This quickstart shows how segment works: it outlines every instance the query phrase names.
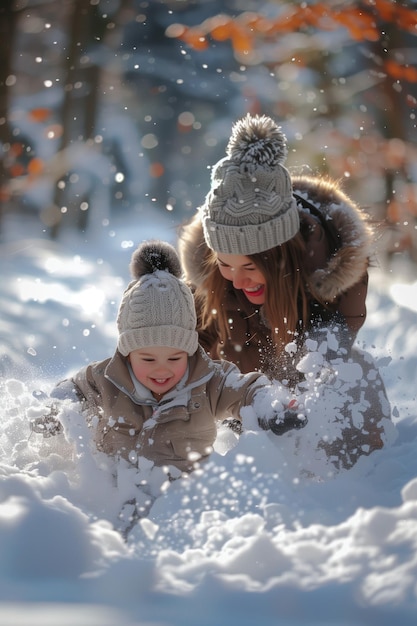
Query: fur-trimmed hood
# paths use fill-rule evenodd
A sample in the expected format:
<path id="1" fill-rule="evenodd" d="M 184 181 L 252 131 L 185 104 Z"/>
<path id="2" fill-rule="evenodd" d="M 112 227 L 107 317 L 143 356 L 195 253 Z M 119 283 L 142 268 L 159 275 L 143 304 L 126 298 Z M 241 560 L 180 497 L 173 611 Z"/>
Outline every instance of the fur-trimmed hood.
<path id="1" fill-rule="evenodd" d="M 298 203 L 301 222 L 311 210 L 302 204 L 311 204 L 321 215 L 323 220 L 338 237 L 339 242 L 336 252 L 330 257 L 326 266 L 312 272 L 309 282 L 313 292 L 326 301 L 330 301 L 357 283 L 364 275 L 373 252 L 373 233 L 368 215 L 355 204 L 334 182 L 319 178 L 301 176 L 292 178 L 294 194 L 302 199 Z M 206 258 L 211 253 L 205 242 L 199 213 L 181 230 L 178 247 L 185 278 L 194 286 L 200 285 L 205 277 Z"/>

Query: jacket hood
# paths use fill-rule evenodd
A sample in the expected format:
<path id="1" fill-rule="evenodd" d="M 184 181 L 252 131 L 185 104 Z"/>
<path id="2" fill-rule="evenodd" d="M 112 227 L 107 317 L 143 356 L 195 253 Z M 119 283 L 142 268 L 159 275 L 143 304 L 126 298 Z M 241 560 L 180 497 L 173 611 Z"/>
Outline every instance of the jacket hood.
<path id="1" fill-rule="evenodd" d="M 211 360 L 199 345 L 197 350 L 193 355 L 188 358 L 188 375 L 181 389 L 179 389 L 174 393 L 180 398 L 185 393 L 191 394 L 193 389 L 204 384 L 214 375 L 217 366 L 215 361 Z M 133 402 L 137 402 L 138 400 L 135 390 L 135 386 L 130 375 L 126 359 L 117 349 L 112 358 L 105 361 L 105 365 L 104 376 L 114 384 L 117 388 L 128 396 Z M 158 404 L 150 396 L 149 402 L 145 397 L 141 403 L 150 404 Z M 165 396 L 169 397 L 169 391 Z M 177 403 L 173 402 L 174 406 Z"/>
<path id="2" fill-rule="evenodd" d="M 331 255 L 326 266 L 312 272 L 309 282 L 315 293 L 326 301 L 331 300 L 357 283 L 365 274 L 373 248 L 373 233 L 368 215 L 361 209 L 333 182 L 319 178 L 301 176 L 292 178 L 293 192 L 313 205 L 322 216 L 323 220 L 329 223 L 329 227 L 338 234 L 339 246 L 335 253 Z M 206 277 L 206 261 L 211 253 L 205 242 L 199 214 L 180 232 L 179 252 L 186 279 L 194 286 L 200 286 Z M 299 204 L 300 218 L 302 220 L 303 211 L 309 211 Z"/>

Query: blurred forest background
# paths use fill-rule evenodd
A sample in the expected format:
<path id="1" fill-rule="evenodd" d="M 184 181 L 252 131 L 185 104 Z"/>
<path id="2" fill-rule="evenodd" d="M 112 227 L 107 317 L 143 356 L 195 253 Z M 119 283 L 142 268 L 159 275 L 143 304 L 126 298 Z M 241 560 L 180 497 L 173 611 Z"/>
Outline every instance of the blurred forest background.
<path id="1" fill-rule="evenodd" d="M 349 1 L 215 0 L 2 0 L 0 10 L 0 233 L 8 216 L 21 216 L 22 236 L 28 237 L 26 216 L 37 217 L 50 238 L 58 239 L 66 228 L 85 232 L 107 226 L 115 214 L 137 220 L 170 211 L 176 224 L 191 216 L 209 189 L 210 165 L 223 156 L 232 123 L 247 112 L 269 114 L 281 124 L 289 142 L 288 168 L 299 173 L 325 173 L 342 181 L 344 189 L 384 225 L 386 260 L 399 253 L 417 262 L 417 2 L 378 0 Z"/>

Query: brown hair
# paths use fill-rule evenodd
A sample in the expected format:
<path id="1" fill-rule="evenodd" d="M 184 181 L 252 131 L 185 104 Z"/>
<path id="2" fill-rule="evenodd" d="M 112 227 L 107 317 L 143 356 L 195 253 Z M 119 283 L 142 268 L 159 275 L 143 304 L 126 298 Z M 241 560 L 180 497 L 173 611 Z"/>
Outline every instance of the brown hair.
<path id="1" fill-rule="evenodd" d="M 308 276 L 305 259 L 306 249 L 304 240 L 300 232 L 287 242 L 264 252 L 248 255 L 264 277 L 266 282 L 265 300 L 264 307 L 265 317 L 270 328 L 272 338 L 277 347 L 277 352 L 280 353 L 283 347 L 296 336 L 299 330 L 307 326 L 310 312 L 309 305 L 309 295 L 307 289 Z M 215 323 L 221 341 L 225 342 L 228 337 L 228 324 L 223 306 L 224 298 L 224 293 L 230 283 L 222 277 L 218 267 L 216 253 L 210 250 L 204 260 L 203 274 L 205 278 L 202 284 L 196 289 L 195 297 L 201 318 L 200 322 L 202 331 Z"/>

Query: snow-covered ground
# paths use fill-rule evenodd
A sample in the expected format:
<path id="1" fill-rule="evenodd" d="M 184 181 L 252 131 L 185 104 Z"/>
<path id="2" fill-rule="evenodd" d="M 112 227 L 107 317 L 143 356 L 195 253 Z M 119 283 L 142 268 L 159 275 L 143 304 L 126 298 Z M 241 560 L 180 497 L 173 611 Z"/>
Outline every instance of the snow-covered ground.
<path id="1" fill-rule="evenodd" d="M 112 354 L 116 339 L 115 318 L 121 294 L 129 278 L 128 265 L 133 248 L 144 239 L 158 237 L 175 243 L 176 226 L 170 215 L 149 215 L 149 220 L 103 226 L 84 239 L 68 234 L 58 243 L 49 242 L 34 221 L 22 217 L 19 224 L 9 216 L 0 253 L 2 280 L 0 291 L 1 330 L 0 375 L 0 625 L 5 626 L 216 626 L 233 623 L 264 626 L 352 626 L 389 625 L 414 626 L 417 618 L 417 421 L 416 398 L 417 346 L 417 288 L 415 268 L 399 261 L 389 272 L 372 269 L 367 322 L 357 342 L 377 359 L 391 400 L 395 429 L 385 448 L 363 459 L 350 471 L 305 478 L 291 451 L 291 435 L 279 438 L 250 429 L 237 441 L 221 432 L 211 460 L 189 478 L 161 486 L 161 491 L 148 516 L 133 529 L 127 542 L 113 528 L 121 503 L 125 501 L 134 479 L 123 467 L 116 485 L 109 460 L 94 455 L 81 421 L 69 444 L 62 436 L 46 439 L 29 433 L 29 419 L 41 413 L 44 405 L 35 390 L 49 391 L 53 383 L 89 362 Z M 309 425 L 301 433 L 307 437 Z"/>

